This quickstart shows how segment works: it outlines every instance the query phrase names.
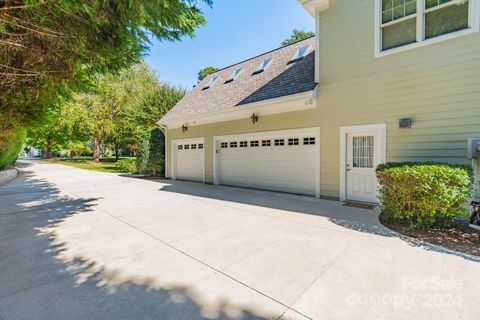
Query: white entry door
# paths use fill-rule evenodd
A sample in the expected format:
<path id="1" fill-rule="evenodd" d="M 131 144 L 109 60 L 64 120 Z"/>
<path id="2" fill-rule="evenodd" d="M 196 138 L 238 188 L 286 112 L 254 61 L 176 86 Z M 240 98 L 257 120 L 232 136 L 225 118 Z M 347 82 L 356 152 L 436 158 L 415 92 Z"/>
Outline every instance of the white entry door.
<path id="1" fill-rule="evenodd" d="M 347 133 L 346 185 L 347 200 L 377 203 L 377 192 L 378 184 L 375 170 L 377 165 L 381 163 L 382 157 L 381 134 L 378 132 L 363 132 Z"/>
<path id="2" fill-rule="evenodd" d="M 255 188 L 309 195 L 317 195 L 319 152 L 319 137 L 317 131 L 286 130 L 280 131 L 237 136 L 217 140 L 218 170 L 218 183 L 220 184 Z"/>
<path id="3" fill-rule="evenodd" d="M 184 140 L 175 140 L 172 144 L 172 153 L 174 156 L 172 160 L 173 166 L 173 179 L 193 181 L 200 182 L 204 182 L 204 139 L 186 139 Z"/>

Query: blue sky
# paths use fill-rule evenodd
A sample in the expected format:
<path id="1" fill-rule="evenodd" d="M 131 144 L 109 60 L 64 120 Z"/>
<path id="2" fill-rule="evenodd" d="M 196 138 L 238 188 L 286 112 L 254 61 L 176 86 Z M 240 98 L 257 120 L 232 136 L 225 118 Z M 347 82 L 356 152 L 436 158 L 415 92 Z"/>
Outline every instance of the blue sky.
<path id="1" fill-rule="evenodd" d="M 159 72 L 162 81 L 190 89 L 197 81 L 197 73 L 202 68 L 211 65 L 221 68 L 279 47 L 280 42 L 289 37 L 294 28 L 314 31 L 314 19 L 300 6 L 296 0 L 214 0 L 213 8 L 205 7 L 203 11 L 208 21 L 206 25 L 197 30 L 196 37 L 192 39 L 186 37 L 180 42 L 160 42 L 155 40 L 146 61 Z"/>

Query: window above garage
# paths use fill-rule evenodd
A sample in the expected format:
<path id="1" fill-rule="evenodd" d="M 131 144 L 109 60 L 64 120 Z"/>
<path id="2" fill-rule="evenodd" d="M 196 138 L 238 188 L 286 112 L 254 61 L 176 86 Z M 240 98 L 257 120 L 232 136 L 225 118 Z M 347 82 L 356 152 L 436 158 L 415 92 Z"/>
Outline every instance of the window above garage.
<path id="1" fill-rule="evenodd" d="M 375 33 L 376 39 L 376 55 L 379 56 L 402 51 L 468 34 L 479 30 L 479 0 L 376 0 L 376 28 Z"/>

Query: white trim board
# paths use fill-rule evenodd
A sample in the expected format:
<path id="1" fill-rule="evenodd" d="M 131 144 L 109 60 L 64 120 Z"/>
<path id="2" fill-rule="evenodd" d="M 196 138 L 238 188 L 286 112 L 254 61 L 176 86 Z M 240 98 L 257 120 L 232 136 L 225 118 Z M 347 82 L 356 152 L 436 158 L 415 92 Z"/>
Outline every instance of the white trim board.
<path id="1" fill-rule="evenodd" d="M 346 181 L 346 177 L 347 137 L 347 133 L 368 132 L 379 132 L 382 140 L 381 145 L 382 149 L 381 151 L 382 157 L 381 161 L 386 164 L 387 158 L 386 152 L 387 148 L 387 139 L 386 130 L 387 126 L 386 123 L 381 123 L 379 124 L 373 124 L 350 126 L 346 126 L 340 127 L 340 197 L 339 195 L 340 201 L 347 201 L 347 194 L 346 190 L 347 186 Z"/>
<path id="2" fill-rule="evenodd" d="M 329 0 L 297 0 L 304 8 L 307 12 L 308 12 L 314 17 L 317 12 L 320 12 L 328 9 L 329 7 Z"/>
<path id="3" fill-rule="evenodd" d="M 381 29 L 382 23 L 381 0 L 374 0 L 374 56 L 377 58 L 405 51 L 412 49 L 429 45 L 455 38 L 471 34 L 480 31 L 480 0 L 469 0 L 469 15 L 468 28 L 428 39 L 424 39 L 424 32 L 425 34 L 424 26 L 425 0 L 417 0 L 417 11 L 416 15 L 417 23 L 417 28 L 416 41 L 417 42 L 382 51 L 382 33 Z"/>
<path id="4" fill-rule="evenodd" d="M 205 158 L 205 151 L 206 147 L 205 142 L 205 137 L 194 137 L 196 138 L 176 139 L 172 139 L 170 143 L 171 144 L 170 148 L 171 152 L 171 161 L 172 173 L 171 177 L 172 181 L 177 179 L 176 174 L 177 176 L 176 169 L 176 164 L 177 144 L 181 144 L 200 143 L 203 144 L 203 165 L 202 163 L 203 171 L 203 183 L 207 182 L 206 181 Z"/>
<path id="5" fill-rule="evenodd" d="M 250 122 L 250 118 L 253 113 L 261 117 L 262 116 L 303 110 L 314 109 L 316 106 L 316 99 L 317 91 L 316 88 L 314 90 L 279 98 L 271 99 L 254 103 L 236 106 L 231 109 L 214 112 L 187 117 L 180 119 L 168 120 L 164 121 L 160 120 L 157 124 L 165 126 L 169 129 L 176 128 L 180 128 L 184 125 L 188 126 L 199 125 L 229 121 L 241 119 Z"/>
<path id="6" fill-rule="evenodd" d="M 303 137 L 304 136 L 314 136 L 318 142 L 315 145 L 315 197 L 320 198 L 320 127 L 311 127 L 307 128 L 291 129 L 248 133 L 228 135 L 218 136 L 213 136 L 213 177 L 214 185 L 219 185 L 219 155 L 220 141 L 225 141 L 241 139 L 262 138 L 267 138 L 282 135 L 288 136 L 295 135 Z"/>

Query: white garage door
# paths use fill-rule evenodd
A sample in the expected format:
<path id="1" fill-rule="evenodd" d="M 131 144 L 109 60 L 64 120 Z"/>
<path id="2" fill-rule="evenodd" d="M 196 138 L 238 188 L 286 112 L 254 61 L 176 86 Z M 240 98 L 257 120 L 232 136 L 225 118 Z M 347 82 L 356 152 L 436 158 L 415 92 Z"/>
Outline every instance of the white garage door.
<path id="1" fill-rule="evenodd" d="M 236 138 L 230 137 L 218 140 L 217 145 L 219 152 L 218 160 L 219 184 L 239 186 L 311 195 L 317 195 L 318 181 L 317 153 L 318 135 L 307 132 L 302 134 L 289 131 L 278 131 L 274 133 L 265 133 L 249 136 L 243 135 Z"/>
<path id="2" fill-rule="evenodd" d="M 175 157 L 174 158 L 173 178 L 175 179 L 204 182 L 204 144 L 203 140 L 176 140 L 173 145 Z"/>

